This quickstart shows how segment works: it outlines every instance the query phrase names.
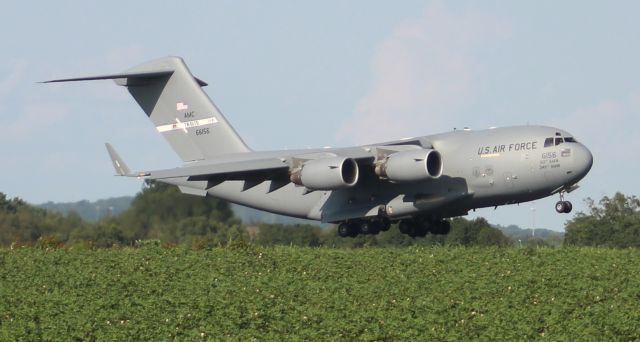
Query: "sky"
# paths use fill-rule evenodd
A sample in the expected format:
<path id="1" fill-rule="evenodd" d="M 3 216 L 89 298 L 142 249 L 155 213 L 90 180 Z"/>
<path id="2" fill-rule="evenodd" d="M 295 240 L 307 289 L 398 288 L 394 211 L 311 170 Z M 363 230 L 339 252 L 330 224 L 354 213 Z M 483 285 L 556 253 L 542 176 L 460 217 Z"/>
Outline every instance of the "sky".
<path id="1" fill-rule="evenodd" d="M 443 132 L 467 126 L 473 129 L 532 124 L 550 125 L 571 132 L 594 153 L 594 167 L 579 189 L 568 195 L 576 211 L 585 210 L 584 198 L 599 199 L 620 190 L 629 195 L 639 194 L 640 106 L 640 23 L 637 19 L 640 2 L 554 1 L 517 2 L 499 1 L 318 1 L 228 1 L 98 1 L 12 2 L 4 4 L 0 19 L 0 114 L 2 158 L 0 162 L 0 192 L 32 202 L 92 200 L 134 194 L 141 189 L 141 180 L 116 178 L 103 143 L 111 141 L 132 169 L 143 170 L 175 167 L 181 163 L 125 89 L 107 81 L 44 85 L 37 82 L 49 79 L 119 72 L 148 60 L 170 55 L 183 56 L 193 74 L 209 83 L 205 90 L 246 142 L 255 150 L 264 150 L 353 145 Z M 557 215 L 553 209 L 557 196 L 528 203 L 480 210 L 470 217 L 483 216 L 493 223 L 560 230 L 572 215 Z"/>

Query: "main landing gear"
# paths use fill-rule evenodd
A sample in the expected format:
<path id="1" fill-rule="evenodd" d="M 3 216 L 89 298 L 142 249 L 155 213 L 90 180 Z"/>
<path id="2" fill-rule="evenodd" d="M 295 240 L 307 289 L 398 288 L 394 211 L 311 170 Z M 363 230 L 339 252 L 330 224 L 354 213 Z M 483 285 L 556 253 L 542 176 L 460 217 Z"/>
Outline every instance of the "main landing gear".
<path id="1" fill-rule="evenodd" d="M 569 201 L 565 201 L 564 198 L 564 191 L 560 191 L 560 201 L 557 202 L 555 206 L 555 210 L 559 213 L 570 213 L 572 210 L 572 203 Z"/>
<path id="2" fill-rule="evenodd" d="M 412 219 L 407 219 L 400 221 L 399 228 L 400 232 L 408 235 L 411 237 L 423 237 L 430 233 L 437 235 L 445 235 L 449 233 L 451 229 L 450 222 L 445 220 L 439 219 L 418 219 L 414 218 Z"/>
<path id="3" fill-rule="evenodd" d="M 401 233 L 406 234 L 412 237 L 423 237 L 430 233 L 440 235 L 445 235 L 449 233 L 451 229 L 449 221 L 438 219 L 416 218 L 404 219 L 399 222 L 399 229 Z M 362 219 L 344 222 L 340 223 L 338 227 L 338 235 L 342 237 L 354 237 L 360 234 L 367 235 L 373 235 L 377 234 L 381 231 L 385 231 L 389 230 L 391 223 L 389 219 L 385 217 L 378 217 L 371 219 Z"/>
<path id="4" fill-rule="evenodd" d="M 381 231 L 386 231 L 390 229 L 391 223 L 389 219 L 385 217 L 377 217 L 372 219 L 366 219 L 343 222 L 338 226 L 338 235 L 342 237 L 354 237 L 360 234 L 367 235 L 373 235 L 377 234 Z"/>

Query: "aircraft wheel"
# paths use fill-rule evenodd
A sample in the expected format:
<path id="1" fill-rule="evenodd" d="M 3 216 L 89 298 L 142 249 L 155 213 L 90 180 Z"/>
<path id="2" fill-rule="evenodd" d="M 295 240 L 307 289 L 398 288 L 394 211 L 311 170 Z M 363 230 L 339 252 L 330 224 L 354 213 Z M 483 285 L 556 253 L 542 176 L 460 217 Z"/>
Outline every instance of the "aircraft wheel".
<path id="1" fill-rule="evenodd" d="M 428 233 L 429 231 L 427 227 L 421 226 L 423 227 L 415 227 L 415 231 L 414 233 L 415 237 L 425 237 Z"/>
<path id="2" fill-rule="evenodd" d="M 338 227 L 338 235 L 341 237 L 347 237 L 352 236 L 352 230 L 350 225 L 345 222 L 342 222 Z"/>
<path id="3" fill-rule="evenodd" d="M 379 230 L 376 223 L 372 221 L 365 221 L 361 222 L 359 227 L 360 233 L 370 235 L 378 234 Z"/>
<path id="4" fill-rule="evenodd" d="M 564 201 L 558 201 L 555 206 L 555 209 L 557 213 L 564 213 L 565 211 L 565 206 Z"/>
<path id="5" fill-rule="evenodd" d="M 450 222 L 445 220 L 444 222 L 443 220 L 443 229 L 442 234 L 445 235 L 449 234 L 451 230 L 451 224 Z"/>
<path id="6" fill-rule="evenodd" d="M 428 223 L 428 227 L 431 233 L 433 234 L 440 235 L 443 228 L 442 225 L 442 221 L 431 221 Z"/>
<path id="7" fill-rule="evenodd" d="M 401 220 L 398 227 L 400 232 L 403 234 L 411 235 L 413 232 L 413 225 L 406 220 Z"/>
<path id="8" fill-rule="evenodd" d="M 349 236 L 354 238 L 358 236 L 359 235 L 359 231 L 357 226 L 352 226 L 350 227 L 351 231 L 351 232 Z"/>
<path id="9" fill-rule="evenodd" d="M 572 203 L 568 201 L 565 201 L 564 204 L 564 213 L 570 213 L 572 210 Z"/>
<path id="10" fill-rule="evenodd" d="M 451 228 L 450 222 L 445 220 L 440 221 L 434 224 L 432 231 L 433 234 L 441 235 L 445 235 L 449 233 Z"/>
<path id="11" fill-rule="evenodd" d="M 387 231 L 390 229 L 391 225 L 391 223 L 389 219 L 385 217 L 381 217 L 379 220 L 379 227 L 380 231 Z"/>
<path id="12" fill-rule="evenodd" d="M 359 230 L 361 234 L 371 234 L 372 228 L 372 226 L 370 222 L 368 222 L 364 221 L 359 224 Z"/>

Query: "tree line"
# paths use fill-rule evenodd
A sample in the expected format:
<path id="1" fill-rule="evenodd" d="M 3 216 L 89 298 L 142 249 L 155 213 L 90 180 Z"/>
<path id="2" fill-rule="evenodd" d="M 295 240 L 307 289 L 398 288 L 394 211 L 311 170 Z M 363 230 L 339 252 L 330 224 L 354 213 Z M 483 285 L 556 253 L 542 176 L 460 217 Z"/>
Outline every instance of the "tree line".
<path id="1" fill-rule="evenodd" d="M 589 246 L 599 246 L 620 248 L 635 247 L 640 247 L 640 200 L 635 196 L 627 196 L 618 192 L 612 197 L 605 196 L 597 203 L 593 199 L 587 198 L 588 211 L 577 213 L 574 218 L 568 221 L 565 227 L 566 231 L 564 245 Z"/>
<path id="2" fill-rule="evenodd" d="M 95 222 L 87 222 L 74 212 L 64 215 L 54 211 L 35 207 L 17 198 L 10 199 L 0 192 L 0 245 L 87 246 L 91 247 L 134 246 L 150 242 L 170 246 L 182 245 L 197 248 L 204 248 L 227 245 L 234 242 L 249 243 L 265 246 L 280 245 L 344 247 L 428 245 L 493 246 L 511 246 L 515 243 L 483 218 L 469 220 L 462 218 L 451 219 L 451 232 L 447 235 L 428 235 L 423 238 L 412 238 L 399 232 L 396 226 L 375 236 L 359 236 L 355 238 L 341 238 L 337 236 L 336 227 L 325 228 L 307 224 L 288 225 L 271 224 L 244 225 L 233 214 L 228 202 L 213 198 L 184 195 L 174 186 L 147 180 L 145 188 L 133 199 L 130 207 L 120 215 L 107 217 Z M 639 203 L 637 198 L 617 194 L 612 199 L 606 197 L 597 205 L 591 201 L 590 213 L 579 213 L 568 223 L 565 244 L 576 245 L 599 245 L 615 247 L 639 246 L 640 224 L 638 213 Z M 544 241 L 532 240 L 528 244 L 539 245 Z"/>

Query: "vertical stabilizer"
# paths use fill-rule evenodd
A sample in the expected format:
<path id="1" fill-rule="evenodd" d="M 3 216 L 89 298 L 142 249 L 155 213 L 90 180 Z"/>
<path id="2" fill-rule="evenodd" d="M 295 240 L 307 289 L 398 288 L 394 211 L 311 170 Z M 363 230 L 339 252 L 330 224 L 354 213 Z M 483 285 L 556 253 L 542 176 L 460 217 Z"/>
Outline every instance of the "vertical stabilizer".
<path id="1" fill-rule="evenodd" d="M 114 79 L 117 84 L 125 86 L 156 127 L 157 131 L 162 134 L 182 160 L 186 162 L 213 158 L 225 154 L 246 152 L 250 150 L 231 126 L 223 115 L 202 89 L 207 84 L 193 76 L 182 59 L 178 57 L 167 57 L 144 63 L 119 74 L 57 80 L 48 82 L 81 81 L 85 80 Z"/>

